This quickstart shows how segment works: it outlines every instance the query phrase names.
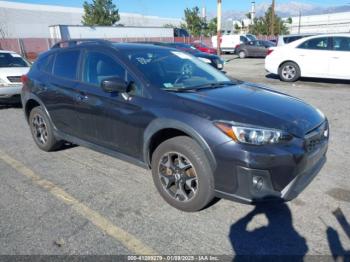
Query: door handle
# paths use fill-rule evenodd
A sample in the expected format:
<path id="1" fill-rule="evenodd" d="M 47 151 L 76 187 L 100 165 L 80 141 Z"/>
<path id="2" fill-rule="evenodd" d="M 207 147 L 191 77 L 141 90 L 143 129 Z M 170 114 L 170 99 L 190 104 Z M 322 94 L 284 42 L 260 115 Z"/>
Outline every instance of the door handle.
<path id="1" fill-rule="evenodd" d="M 339 59 L 339 57 L 331 57 L 334 59 Z"/>

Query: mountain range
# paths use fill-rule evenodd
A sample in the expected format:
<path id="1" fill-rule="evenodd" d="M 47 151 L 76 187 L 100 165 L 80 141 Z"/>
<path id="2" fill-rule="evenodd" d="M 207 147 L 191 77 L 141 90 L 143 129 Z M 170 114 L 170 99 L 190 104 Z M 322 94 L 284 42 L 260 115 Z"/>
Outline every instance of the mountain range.
<path id="1" fill-rule="evenodd" d="M 350 12 L 350 5 L 324 6 L 320 6 L 301 2 L 291 1 L 292 2 L 277 4 L 276 7 L 276 13 L 281 17 L 289 17 L 298 16 L 300 11 L 303 16 L 308 15 L 313 15 L 333 13 L 344 12 Z M 240 19 L 246 18 L 245 14 L 251 11 L 250 9 L 246 11 L 223 10 L 223 20 L 226 20 L 230 18 L 239 20 Z M 270 2 L 261 3 L 256 5 L 256 16 L 258 17 L 263 16 L 271 4 Z M 209 17 L 215 17 L 216 15 L 214 11 L 213 13 L 209 14 Z"/>

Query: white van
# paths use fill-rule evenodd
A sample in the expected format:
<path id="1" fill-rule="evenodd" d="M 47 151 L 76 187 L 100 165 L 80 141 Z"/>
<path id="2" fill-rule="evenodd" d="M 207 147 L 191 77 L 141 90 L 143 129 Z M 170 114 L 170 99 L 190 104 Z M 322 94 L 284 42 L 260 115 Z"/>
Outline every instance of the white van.
<path id="1" fill-rule="evenodd" d="M 253 35 L 251 34 L 232 34 L 228 35 L 222 35 L 221 38 L 221 48 L 222 52 L 225 52 L 234 53 L 237 45 L 251 41 L 257 40 L 255 39 L 257 38 Z M 217 48 L 217 36 L 213 36 L 212 39 L 212 44 L 214 48 Z"/>

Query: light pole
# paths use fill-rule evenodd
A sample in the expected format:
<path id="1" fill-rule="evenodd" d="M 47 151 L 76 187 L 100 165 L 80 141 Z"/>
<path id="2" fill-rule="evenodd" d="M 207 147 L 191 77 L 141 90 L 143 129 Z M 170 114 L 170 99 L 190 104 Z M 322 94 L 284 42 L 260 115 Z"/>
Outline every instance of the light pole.
<path id="1" fill-rule="evenodd" d="M 271 13 L 271 26 L 270 30 L 271 36 L 274 36 L 275 34 L 274 30 L 275 28 L 275 0 L 272 0 Z"/>
<path id="2" fill-rule="evenodd" d="M 220 55 L 221 55 L 221 32 L 222 14 L 222 0 L 217 0 L 217 54 Z"/>

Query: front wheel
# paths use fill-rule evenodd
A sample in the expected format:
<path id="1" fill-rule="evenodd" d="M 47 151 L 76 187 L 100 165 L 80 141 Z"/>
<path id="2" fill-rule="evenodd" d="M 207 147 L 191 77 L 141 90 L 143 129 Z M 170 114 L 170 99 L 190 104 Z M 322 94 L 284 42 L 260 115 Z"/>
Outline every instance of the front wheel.
<path id="1" fill-rule="evenodd" d="M 287 82 L 293 82 L 297 81 L 300 77 L 300 69 L 298 65 L 296 63 L 292 62 L 287 62 L 283 64 L 282 64 L 280 68 L 279 69 L 279 75 L 281 80 Z"/>
<path id="2" fill-rule="evenodd" d="M 152 159 L 152 174 L 155 185 L 157 189 L 166 202 L 178 209 L 189 212 L 199 211 L 207 206 L 214 199 L 214 190 L 213 173 L 208 163 L 208 160 L 202 148 L 192 139 L 184 136 L 180 136 L 168 140 L 159 145 L 153 154 Z"/>

